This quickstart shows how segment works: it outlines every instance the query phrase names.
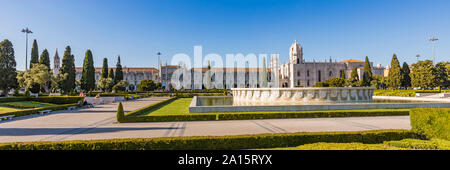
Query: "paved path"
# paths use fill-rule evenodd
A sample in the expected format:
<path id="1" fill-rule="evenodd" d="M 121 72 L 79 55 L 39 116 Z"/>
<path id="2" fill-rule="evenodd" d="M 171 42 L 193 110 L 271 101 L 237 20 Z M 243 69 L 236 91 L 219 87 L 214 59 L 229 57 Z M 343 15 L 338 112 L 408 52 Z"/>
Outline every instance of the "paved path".
<path id="1" fill-rule="evenodd" d="M 116 112 L 117 104 L 100 105 L 95 108 L 81 109 L 74 112 L 64 111 L 56 112 L 48 115 L 40 116 L 34 115 L 21 118 L 17 118 L 11 121 L 4 121 L 0 123 L 0 142 L 37 141 L 89 140 L 96 139 L 121 138 L 173 137 L 176 136 L 214 136 L 233 135 L 250 134 L 273 133 L 308 132 L 331 131 L 355 131 L 385 129 L 411 129 L 410 125 L 409 116 L 356 117 L 338 118 L 318 118 L 296 119 L 275 119 L 253 120 L 211 121 L 175 122 L 135 123 L 115 124 L 116 117 Z M 168 98 L 155 98 L 140 99 L 134 102 L 123 102 L 125 111 L 130 111 Z"/>

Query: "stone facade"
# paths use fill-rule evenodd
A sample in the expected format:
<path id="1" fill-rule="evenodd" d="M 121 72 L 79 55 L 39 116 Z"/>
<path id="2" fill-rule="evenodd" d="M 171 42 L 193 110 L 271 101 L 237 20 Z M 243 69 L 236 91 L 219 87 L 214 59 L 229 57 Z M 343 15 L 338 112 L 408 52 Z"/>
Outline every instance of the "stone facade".
<path id="1" fill-rule="evenodd" d="M 271 63 L 278 63 L 278 58 L 271 58 L 271 62 L 270 66 L 272 70 L 278 70 L 280 77 L 280 87 L 310 87 L 314 86 L 318 82 L 325 81 L 331 78 L 340 77 L 340 73 L 343 71 L 348 79 L 350 76 L 353 68 L 357 68 L 361 80 L 364 63 L 364 61 L 357 60 L 351 59 L 338 62 L 330 60 L 325 62 L 306 62 L 303 58 L 303 50 L 299 43 L 296 40 L 291 46 L 289 50 L 289 62 L 281 65 L 277 69 L 277 65 Z M 381 66 L 373 67 L 373 63 L 371 61 L 372 70 L 373 74 L 384 75 L 384 70 Z"/>
<path id="2" fill-rule="evenodd" d="M 133 90 L 137 89 L 137 87 L 141 80 L 148 79 L 155 80 L 153 81 L 158 81 L 160 80 L 159 75 L 159 71 L 155 68 L 152 67 L 148 68 L 141 68 L 135 67 L 131 68 L 127 67 L 123 67 L 122 69 L 123 73 L 123 79 L 127 81 L 129 83 L 128 90 Z M 95 70 L 95 76 L 96 84 L 97 84 L 100 77 L 102 68 L 100 67 L 96 67 Z M 76 67 L 76 79 L 77 81 L 81 80 L 82 74 L 82 67 Z M 112 68 L 115 72 L 116 68 Z M 110 68 L 109 67 L 108 72 Z"/>

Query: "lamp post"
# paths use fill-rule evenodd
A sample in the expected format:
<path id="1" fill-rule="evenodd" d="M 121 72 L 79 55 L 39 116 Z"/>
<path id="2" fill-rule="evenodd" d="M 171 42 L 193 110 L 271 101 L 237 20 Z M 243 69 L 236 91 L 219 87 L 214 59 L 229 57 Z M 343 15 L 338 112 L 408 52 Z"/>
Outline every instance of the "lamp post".
<path id="1" fill-rule="evenodd" d="M 416 56 L 418 62 L 419 60 L 420 55 L 418 54 Z"/>
<path id="2" fill-rule="evenodd" d="M 432 37 L 428 40 L 431 41 L 432 45 L 432 50 L 433 64 L 435 63 L 435 41 L 436 41 L 439 39 L 435 37 Z"/>
<path id="3" fill-rule="evenodd" d="M 28 34 L 34 33 L 32 31 L 27 28 L 23 29 L 22 29 L 21 33 L 22 32 L 26 34 L 26 59 L 25 66 L 25 70 L 27 70 L 28 66 L 27 67 L 28 60 L 27 62 L 27 57 L 28 51 L 27 53 L 28 45 Z"/>
<path id="4" fill-rule="evenodd" d="M 161 53 L 159 52 L 157 53 L 158 57 L 158 69 L 159 73 L 160 83 L 162 80 L 162 76 L 161 78 L 162 75 L 161 70 L 160 57 Z"/>

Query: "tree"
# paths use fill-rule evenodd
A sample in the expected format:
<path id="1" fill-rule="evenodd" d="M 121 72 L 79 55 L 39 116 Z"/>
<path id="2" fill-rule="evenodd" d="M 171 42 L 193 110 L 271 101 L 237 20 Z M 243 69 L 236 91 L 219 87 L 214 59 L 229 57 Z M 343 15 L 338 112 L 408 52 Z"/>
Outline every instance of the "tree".
<path id="1" fill-rule="evenodd" d="M 389 88 L 394 89 L 398 89 L 401 84 L 402 77 L 401 68 L 398 60 L 396 54 L 394 54 L 391 61 L 391 68 L 389 69 L 388 78 L 388 84 L 387 84 Z"/>
<path id="2" fill-rule="evenodd" d="M 143 81 L 142 79 L 138 86 L 138 90 L 141 91 L 152 91 L 156 89 L 156 85 L 153 80 L 149 79 L 144 79 Z"/>
<path id="3" fill-rule="evenodd" d="M 410 70 L 409 65 L 405 62 L 404 62 L 401 70 L 402 74 L 402 77 L 401 86 L 405 88 L 405 89 L 409 87 L 411 87 L 411 83 Z"/>
<path id="4" fill-rule="evenodd" d="M 123 73 L 121 63 L 120 56 L 118 56 L 118 58 L 116 66 L 115 79 L 115 83 L 117 83 L 123 80 Z"/>
<path id="5" fill-rule="evenodd" d="M 61 74 L 62 79 L 59 80 L 59 86 L 63 92 L 67 93 L 72 91 L 75 87 L 75 68 L 74 57 L 71 53 L 71 49 L 70 46 L 67 46 L 65 50 L 64 55 L 62 61 L 62 66 L 61 66 L 59 74 Z"/>
<path id="6" fill-rule="evenodd" d="M 49 54 L 47 50 L 48 49 L 44 49 L 40 56 L 39 64 L 44 64 L 46 67 L 47 65 L 48 71 L 51 71 L 50 66 L 50 61 Z"/>
<path id="7" fill-rule="evenodd" d="M 44 92 L 49 92 L 49 88 L 51 81 L 52 75 L 47 66 L 43 64 L 36 64 L 31 68 L 23 72 L 21 72 L 17 75 L 17 79 L 20 85 L 22 86 L 26 86 L 28 90 L 29 89 L 33 87 L 31 86 L 37 84 L 41 86 L 38 88 L 42 88 L 46 91 Z"/>
<path id="8" fill-rule="evenodd" d="M 365 61 L 363 74 L 361 82 L 361 86 L 370 86 L 371 82 L 373 78 L 372 77 L 372 71 L 368 57 L 366 55 Z"/>
<path id="9" fill-rule="evenodd" d="M 205 74 L 206 74 L 205 77 L 205 82 L 206 80 L 205 84 L 205 88 L 207 89 L 211 89 L 212 88 L 211 85 L 211 70 L 210 61 L 208 61 L 208 65 L 207 70 Z"/>
<path id="10" fill-rule="evenodd" d="M 17 74 L 16 69 L 16 63 L 15 59 L 13 46 L 11 42 L 6 39 L 1 42 L 0 43 L 0 90 L 2 90 L 3 94 L 7 95 L 9 90 L 18 87 L 17 79 L 16 78 Z"/>
<path id="11" fill-rule="evenodd" d="M 325 81 L 329 86 L 330 87 L 344 87 L 345 85 L 345 79 L 341 78 L 340 78 L 334 77 L 336 78 L 332 78 Z"/>
<path id="12" fill-rule="evenodd" d="M 355 87 L 359 86 L 359 76 L 357 72 L 357 68 L 353 68 L 351 74 L 350 78 L 348 80 L 347 85 L 350 86 Z"/>
<path id="13" fill-rule="evenodd" d="M 268 86 L 267 70 L 266 65 L 266 59 L 267 58 L 263 57 L 263 69 L 261 75 L 261 87 L 263 88 L 267 88 Z"/>
<path id="14" fill-rule="evenodd" d="M 129 85 L 127 81 L 123 80 L 121 81 L 120 81 L 115 85 L 113 86 L 113 90 L 116 92 L 120 92 L 125 91 L 128 86 Z"/>
<path id="15" fill-rule="evenodd" d="M 108 77 L 109 78 L 110 78 L 114 80 L 115 80 L 114 70 L 112 68 L 109 70 Z"/>
<path id="16" fill-rule="evenodd" d="M 39 62 L 39 56 L 38 47 L 36 39 L 34 39 L 31 52 L 30 64 L 30 68 L 32 68 L 34 64 L 38 64 Z"/>
<path id="17" fill-rule="evenodd" d="M 340 78 L 346 79 L 345 70 L 340 70 Z"/>
<path id="18" fill-rule="evenodd" d="M 51 71 L 50 66 L 50 61 L 49 54 L 47 50 L 48 49 L 44 49 L 39 58 L 40 58 L 39 63 L 40 64 L 42 64 L 46 66 L 48 70 L 49 73 Z M 46 92 L 48 92 L 48 90 L 51 86 L 51 80 L 48 80 L 50 81 L 44 84 L 47 84 L 47 89 L 48 87 L 47 91 L 45 88 L 44 90 L 41 84 L 41 91 Z"/>
<path id="19" fill-rule="evenodd" d="M 411 83 L 413 87 L 430 88 L 435 86 L 435 78 L 436 76 L 433 64 L 431 60 L 426 60 L 424 61 L 420 61 L 414 64 L 412 64 L 412 72 L 410 73 L 411 79 Z"/>
<path id="20" fill-rule="evenodd" d="M 436 64 L 435 67 L 436 79 L 435 77 L 436 82 L 436 86 L 445 87 L 449 87 L 450 85 L 449 77 L 448 72 L 449 72 L 447 67 L 445 66 L 449 65 L 449 62 L 440 62 Z"/>
<path id="21" fill-rule="evenodd" d="M 91 50 L 88 49 L 85 54 L 85 57 L 83 65 L 82 76 L 82 77 L 80 81 L 81 90 L 82 89 L 86 91 L 90 91 L 94 89 L 95 89 L 95 70 L 93 60 L 93 56 Z"/>
<path id="22" fill-rule="evenodd" d="M 122 102 L 120 102 L 118 106 L 117 113 L 117 122 L 120 122 L 118 123 L 122 122 L 125 116 L 124 114 L 124 110 L 122 104 Z"/>
<path id="23" fill-rule="evenodd" d="M 97 87 L 101 89 L 106 92 L 107 92 L 111 89 L 112 89 L 113 82 L 114 80 L 110 78 L 101 78 L 98 80 L 98 84 Z"/>
<path id="24" fill-rule="evenodd" d="M 104 58 L 103 61 L 101 76 L 101 78 L 108 78 L 108 63 L 107 58 Z"/>

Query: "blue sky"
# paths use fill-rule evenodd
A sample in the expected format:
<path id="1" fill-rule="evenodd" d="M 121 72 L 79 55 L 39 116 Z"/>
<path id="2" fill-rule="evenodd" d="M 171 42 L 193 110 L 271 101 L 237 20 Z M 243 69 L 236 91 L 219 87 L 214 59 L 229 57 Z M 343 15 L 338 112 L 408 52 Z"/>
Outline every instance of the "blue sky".
<path id="1" fill-rule="evenodd" d="M 49 50 L 52 58 L 57 47 L 61 57 L 65 46 L 71 45 L 77 66 L 82 66 L 85 51 L 90 48 L 93 52 L 95 66 L 100 66 L 104 57 L 108 58 L 110 67 L 116 64 L 116 55 L 121 55 L 123 65 L 129 67 L 157 67 L 157 51 L 161 52 L 164 60 L 170 60 L 174 54 L 183 53 L 193 56 L 193 45 L 203 45 L 203 56 L 209 53 L 217 53 L 223 56 L 229 53 L 279 53 L 281 61 L 288 61 L 288 48 L 296 39 L 303 46 L 304 58 L 308 61 L 327 61 L 331 56 L 333 60 L 358 59 L 363 60 L 365 56 L 369 56 L 371 61 L 384 66 L 389 63 L 393 53 L 397 54 L 401 62 L 416 62 L 416 54 L 420 54 L 422 59 L 431 59 L 431 44 L 426 40 L 433 35 L 440 39 L 436 44 L 436 61 L 450 61 L 450 1 L 446 0 L 312 0 L 231 0 L 227 1 L 217 0 L 132 0 L 124 1 L 107 0 L 2 0 L 0 8 L 0 40 L 7 39 L 13 42 L 18 69 L 23 71 L 25 60 L 25 35 L 19 31 L 27 26 L 34 32 L 29 39 L 37 39 L 40 53 L 45 48 Z"/>

